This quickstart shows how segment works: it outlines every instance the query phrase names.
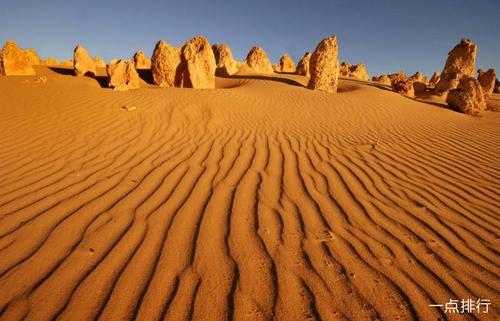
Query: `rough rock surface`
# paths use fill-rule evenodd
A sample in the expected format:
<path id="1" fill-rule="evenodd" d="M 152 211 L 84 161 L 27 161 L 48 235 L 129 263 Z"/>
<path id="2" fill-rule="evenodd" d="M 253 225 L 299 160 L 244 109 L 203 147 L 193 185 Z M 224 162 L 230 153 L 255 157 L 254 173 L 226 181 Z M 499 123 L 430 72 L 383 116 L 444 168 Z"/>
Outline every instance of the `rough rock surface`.
<path id="1" fill-rule="evenodd" d="M 233 56 L 230 47 L 224 44 L 214 44 L 212 47 L 216 62 L 216 75 L 223 76 L 229 76 L 234 74 L 238 71 L 239 67 L 237 62 L 233 58 Z"/>
<path id="2" fill-rule="evenodd" d="M 16 43 L 12 40 L 8 40 L 0 52 L 0 75 L 10 76 L 17 75 L 35 75 L 35 71 L 32 66 L 31 59 L 30 55 L 27 50 L 24 50 L 18 47 Z"/>
<path id="3" fill-rule="evenodd" d="M 353 65 L 345 62 L 340 63 L 339 76 L 344 77 L 349 77 L 350 73 L 350 69 L 352 66 Z"/>
<path id="4" fill-rule="evenodd" d="M 440 78 L 440 73 L 437 71 L 435 71 L 431 77 L 430 81 L 429 79 L 429 84 L 432 86 L 434 86 L 439 82 Z"/>
<path id="5" fill-rule="evenodd" d="M 39 65 L 41 64 L 41 60 L 36 52 L 36 50 L 31 48 L 23 50 L 25 51 L 25 53 L 27 61 L 30 65 Z"/>
<path id="6" fill-rule="evenodd" d="M 49 57 L 45 59 L 41 62 L 44 65 L 50 66 L 59 65 L 59 61 L 55 58 L 53 57 Z"/>
<path id="7" fill-rule="evenodd" d="M 322 40 L 317 46 L 310 59 L 310 72 L 311 76 L 307 86 L 310 89 L 319 90 L 334 93 L 338 92 L 337 91 L 339 71 L 338 52 L 338 48 L 336 36 L 332 36 Z"/>
<path id="8" fill-rule="evenodd" d="M 101 57 L 97 56 L 96 55 L 93 59 L 95 67 L 106 67 L 106 63 L 105 62 Z"/>
<path id="9" fill-rule="evenodd" d="M 279 64 L 280 68 L 280 72 L 289 73 L 295 73 L 296 69 L 296 68 L 295 64 L 293 60 L 288 54 L 284 54 L 280 59 Z"/>
<path id="10" fill-rule="evenodd" d="M 181 63 L 182 81 L 182 86 L 190 88 L 215 88 L 215 76 L 216 66 L 214 54 L 211 46 L 207 39 L 202 36 L 196 36 L 185 43 L 182 49 Z"/>
<path id="11" fill-rule="evenodd" d="M 96 75 L 96 69 L 95 64 L 85 48 L 80 45 L 77 45 L 74 50 L 74 54 L 73 65 L 76 76 L 83 76 L 89 74 Z"/>
<path id="12" fill-rule="evenodd" d="M 310 77 L 310 70 L 309 72 L 310 64 L 311 52 L 306 52 L 299 61 L 297 65 L 296 72 L 296 74 L 304 76 Z"/>
<path id="13" fill-rule="evenodd" d="M 359 64 L 355 65 L 352 65 L 349 69 L 349 76 L 358 79 L 362 80 L 367 81 L 369 80 L 369 76 L 366 70 L 366 66 L 363 64 Z"/>
<path id="14" fill-rule="evenodd" d="M 276 72 L 281 72 L 281 68 L 279 63 L 275 63 L 277 64 L 272 64 L 273 71 Z"/>
<path id="15" fill-rule="evenodd" d="M 391 79 L 386 75 L 381 75 L 377 77 L 377 76 L 372 77 L 372 81 L 375 82 L 385 85 L 391 86 Z"/>
<path id="16" fill-rule="evenodd" d="M 177 70 L 181 62 L 181 58 L 180 49 L 176 48 L 165 42 L 160 40 L 157 43 L 153 52 L 151 64 L 151 70 L 155 84 L 161 87 L 172 87 L 181 85 L 181 75 Z"/>
<path id="17" fill-rule="evenodd" d="M 119 59 L 115 59 L 110 61 L 106 68 L 107 73 L 108 77 L 108 86 L 118 91 L 125 91 L 131 89 L 135 89 L 140 87 L 140 79 L 132 61 L 123 60 Z"/>
<path id="18" fill-rule="evenodd" d="M 134 55 L 132 61 L 133 59 L 134 67 L 137 69 L 150 69 L 151 67 L 151 60 L 146 56 L 142 50 L 138 50 Z"/>
<path id="19" fill-rule="evenodd" d="M 495 69 L 489 69 L 485 72 L 479 68 L 478 73 L 478 80 L 481 86 L 486 99 L 490 98 L 495 88 L 496 82 L 496 73 Z"/>
<path id="20" fill-rule="evenodd" d="M 427 82 L 427 77 L 422 73 L 417 71 L 415 74 L 410 77 L 410 78 L 416 82 L 428 83 Z"/>
<path id="21" fill-rule="evenodd" d="M 483 93 L 482 88 L 478 80 L 477 80 L 472 77 L 466 77 L 462 78 L 457 88 L 449 91 L 446 101 L 450 106 L 454 108 L 460 112 L 465 113 L 471 115 L 476 115 L 485 110 L 486 110 L 486 104 Z"/>
<path id="22" fill-rule="evenodd" d="M 402 71 L 400 71 L 400 72 L 387 75 L 388 77 L 391 81 L 392 82 L 396 80 L 397 79 L 405 79 L 407 78 L 404 72 Z"/>
<path id="23" fill-rule="evenodd" d="M 435 91 L 436 94 L 441 95 L 452 89 L 457 88 L 458 85 L 461 79 L 465 77 L 474 77 L 475 71 L 475 66 L 477 47 L 470 39 L 463 39 L 448 53 L 448 57 L 444 68 L 441 74 L 440 81 L 436 84 Z"/>
<path id="24" fill-rule="evenodd" d="M 425 93 L 423 92 L 425 92 L 427 88 L 426 83 L 418 81 L 414 81 L 413 84 L 413 86 L 415 94 Z"/>
<path id="25" fill-rule="evenodd" d="M 249 52 L 246 59 L 246 64 L 250 67 L 255 71 L 261 73 L 270 74 L 274 71 L 270 61 L 269 60 L 265 51 L 260 47 L 254 46 Z"/>
<path id="26" fill-rule="evenodd" d="M 392 80 L 391 85 L 393 91 L 409 97 L 415 97 L 415 92 L 413 84 L 413 80 L 410 78 L 405 78 L 399 77 Z"/>

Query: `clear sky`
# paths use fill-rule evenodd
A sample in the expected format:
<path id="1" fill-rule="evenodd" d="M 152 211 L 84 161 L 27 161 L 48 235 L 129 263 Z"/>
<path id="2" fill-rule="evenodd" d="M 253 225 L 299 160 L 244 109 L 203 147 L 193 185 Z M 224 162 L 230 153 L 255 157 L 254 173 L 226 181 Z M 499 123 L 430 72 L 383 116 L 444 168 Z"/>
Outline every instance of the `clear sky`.
<path id="1" fill-rule="evenodd" d="M 330 0 L 247 0 L 243 1 L 217 0 L 172 1 L 168 0 L 109 0 L 95 1 L 53 0 L 49 1 L 33 0 L 0 0 L 0 39 L 2 43 L 11 38 L 18 42 L 21 47 L 34 47 L 42 58 L 53 56 L 59 59 L 72 58 L 72 50 L 77 43 L 84 45 L 92 55 L 99 55 L 107 61 L 113 58 L 129 58 L 138 49 L 142 49 L 150 56 L 157 40 L 161 39 L 178 46 L 197 34 L 205 35 L 211 43 L 224 43 L 229 44 L 236 59 L 243 59 L 252 46 L 261 45 L 274 63 L 286 51 L 297 61 L 306 50 L 313 51 L 317 43 L 326 36 L 337 34 L 340 60 L 355 63 L 365 63 L 370 75 L 393 72 L 401 70 L 411 73 L 420 70 L 429 75 L 435 70 L 442 70 L 448 52 L 463 36 L 472 39 L 478 46 L 477 68 L 495 67 L 500 72 L 500 0 L 346 0 L 342 1 Z"/>

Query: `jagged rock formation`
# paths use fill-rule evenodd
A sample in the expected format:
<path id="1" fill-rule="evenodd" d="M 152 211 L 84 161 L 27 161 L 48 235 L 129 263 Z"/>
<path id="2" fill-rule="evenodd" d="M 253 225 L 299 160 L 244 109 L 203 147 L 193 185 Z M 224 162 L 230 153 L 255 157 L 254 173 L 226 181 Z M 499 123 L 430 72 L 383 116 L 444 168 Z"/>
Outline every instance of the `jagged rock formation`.
<path id="1" fill-rule="evenodd" d="M 400 72 L 387 75 L 388 77 L 391 81 L 392 82 L 396 80 L 397 79 L 403 79 L 407 78 L 404 72 L 405 71 L 400 71 Z"/>
<path id="2" fill-rule="evenodd" d="M 434 86 L 439 82 L 440 78 L 440 73 L 437 71 L 435 71 L 431 77 L 430 81 L 429 79 L 429 84 L 430 86 Z"/>
<path id="3" fill-rule="evenodd" d="M 352 65 L 352 64 L 344 62 L 342 62 L 340 66 L 339 75 L 343 77 L 351 77 L 362 80 L 366 81 L 370 80 L 366 70 L 366 66 L 363 64 Z"/>
<path id="4" fill-rule="evenodd" d="M 310 77 L 310 70 L 309 72 L 310 65 L 311 52 L 306 52 L 299 61 L 296 70 L 296 74 L 304 76 Z"/>
<path id="5" fill-rule="evenodd" d="M 196 36 L 185 43 L 182 49 L 181 66 L 182 80 L 183 78 L 182 86 L 192 88 L 215 88 L 215 76 L 216 66 L 214 54 L 211 46 L 207 39 L 202 36 Z"/>
<path id="6" fill-rule="evenodd" d="M 150 69 L 151 67 L 151 60 L 146 56 L 142 50 L 138 50 L 133 56 L 132 60 L 136 69 Z"/>
<path id="7" fill-rule="evenodd" d="M 157 43 L 153 52 L 151 64 L 151 68 L 153 79 L 155 84 L 161 87 L 169 87 L 180 86 L 182 81 L 182 75 L 177 70 L 181 62 L 181 50 L 161 40 L 157 42 Z"/>
<path id="8" fill-rule="evenodd" d="M 483 90 L 484 96 L 485 94 L 485 99 L 489 99 L 493 93 L 496 83 L 496 73 L 495 69 L 489 69 L 485 72 L 479 68 L 478 73 L 478 80 Z"/>
<path id="9" fill-rule="evenodd" d="M 427 77 L 422 73 L 417 71 L 415 74 L 410 77 L 413 81 L 418 82 L 427 83 Z"/>
<path id="10" fill-rule="evenodd" d="M 279 63 L 280 72 L 291 73 L 295 73 L 296 69 L 296 68 L 295 64 L 293 60 L 288 54 L 285 54 L 280 58 Z"/>
<path id="11" fill-rule="evenodd" d="M 339 70 L 338 53 L 338 48 L 336 36 L 332 36 L 322 40 L 317 46 L 310 59 L 310 72 L 311 76 L 307 86 L 310 89 L 319 90 L 333 93 L 337 92 Z"/>
<path id="12" fill-rule="evenodd" d="M 13 40 L 8 40 L 0 52 L 0 75 L 8 76 L 25 75 L 35 75 L 35 71 L 32 66 L 32 56 L 29 50 L 24 50 L 18 47 L 18 45 Z"/>
<path id="13" fill-rule="evenodd" d="M 485 110 L 486 110 L 486 104 L 483 91 L 479 81 L 471 77 L 466 77 L 461 79 L 457 88 L 449 91 L 446 101 L 449 105 L 458 111 L 464 113 L 471 115 L 476 115 Z"/>
<path id="14" fill-rule="evenodd" d="M 101 57 L 97 56 L 96 55 L 93 59 L 95 67 L 98 67 L 103 68 L 101 67 L 106 67 L 106 63 L 105 62 Z"/>
<path id="15" fill-rule="evenodd" d="M 391 81 L 391 87 L 393 91 L 399 93 L 403 95 L 411 98 L 415 97 L 415 92 L 413 84 L 413 80 L 410 78 L 402 77 L 398 77 Z"/>
<path id="16" fill-rule="evenodd" d="M 268 58 L 266 53 L 263 48 L 255 46 L 249 52 L 246 59 L 246 64 L 255 71 L 259 73 L 269 74 L 273 73 L 274 70 L 272 65 Z"/>
<path id="17" fill-rule="evenodd" d="M 106 67 L 108 78 L 108 86 L 112 88 L 117 91 L 125 91 L 131 89 L 135 89 L 140 87 L 140 79 L 138 74 L 133 64 L 133 62 L 125 60 L 117 59 L 112 59 Z"/>
<path id="18" fill-rule="evenodd" d="M 80 45 L 77 45 L 74 50 L 74 54 L 73 65 L 76 76 L 83 76 L 89 74 L 96 75 L 95 63 L 94 62 L 85 48 Z"/>
<path id="19" fill-rule="evenodd" d="M 390 86 L 391 84 L 391 79 L 386 75 L 381 75 L 377 77 L 377 76 L 372 77 L 372 81 L 375 82 L 385 85 Z"/>
<path id="20" fill-rule="evenodd" d="M 222 44 L 213 44 L 212 49 L 215 57 L 216 65 L 216 75 L 223 76 L 229 76 L 234 74 L 238 71 L 239 67 L 237 62 L 233 58 L 231 50 L 229 46 Z"/>
<path id="21" fill-rule="evenodd" d="M 477 50 L 477 46 L 469 39 L 463 39 L 448 53 L 448 57 L 444 68 L 441 74 L 440 81 L 436 84 L 435 91 L 436 94 L 441 95 L 452 89 L 457 88 L 458 85 L 461 79 L 465 77 L 474 77 L 475 69 L 475 63 Z"/>

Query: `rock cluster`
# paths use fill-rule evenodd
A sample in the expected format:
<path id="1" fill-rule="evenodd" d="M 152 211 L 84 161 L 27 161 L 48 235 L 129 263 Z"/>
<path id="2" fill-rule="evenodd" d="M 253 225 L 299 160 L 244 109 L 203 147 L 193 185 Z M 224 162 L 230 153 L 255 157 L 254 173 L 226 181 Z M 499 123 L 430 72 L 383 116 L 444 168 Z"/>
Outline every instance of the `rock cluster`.
<path id="1" fill-rule="evenodd" d="M 472 77 L 465 77 L 460 80 L 458 87 L 449 91 L 446 101 L 452 108 L 454 108 L 460 112 L 465 113 L 471 115 L 476 115 L 485 110 L 486 108 L 486 104 L 483 91 L 479 81 Z"/>
<path id="2" fill-rule="evenodd" d="M 449 53 L 445 66 L 441 74 L 440 81 L 436 84 L 435 93 L 439 95 L 442 95 L 448 91 L 457 87 L 463 77 L 474 77 L 477 47 L 470 39 L 462 39 Z"/>
<path id="3" fill-rule="evenodd" d="M 14 41 L 8 40 L 0 52 L 0 75 L 10 76 L 23 75 L 35 75 L 35 71 L 32 66 L 35 59 L 34 59 L 33 55 L 34 51 L 21 49 Z M 38 61 L 39 64 L 39 58 Z"/>
<path id="4" fill-rule="evenodd" d="M 108 86 L 112 88 L 117 91 L 123 91 L 131 89 L 135 89 L 140 87 L 140 79 L 132 61 L 123 60 L 119 59 L 114 59 L 106 66 L 106 70 L 108 77 Z"/>
<path id="5" fill-rule="evenodd" d="M 181 48 L 177 48 L 170 45 L 163 41 L 159 41 L 154 50 L 151 65 L 151 69 L 155 84 L 164 87 L 212 88 L 215 88 L 215 74 L 216 66 L 214 54 L 208 41 L 203 36 L 196 36 L 184 44 Z"/>
<path id="6" fill-rule="evenodd" d="M 349 64 L 351 63 L 342 62 L 340 66 L 339 75 L 343 77 L 351 77 L 362 80 L 367 81 L 369 80 L 369 75 L 367 74 L 366 67 L 364 64 L 359 64 L 355 65 Z"/>
<path id="7" fill-rule="evenodd" d="M 317 46 L 310 59 L 310 78 L 307 87 L 311 89 L 324 91 L 336 94 L 338 85 L 339 66 L 338 57 L 338 48 L 336 36 L 332 36 L 322 40 Z"/>
<path id="8" fill-rule="evenodd" d="M 132 60 L 136 69 L 150 69 L 151 67 L 151 60 L 146 56 L 142 50 L 138 50 L 133 56 Z"/>
<path id="9" fill-rule="evenodd" d="M 391 84 L 391 79 L 386 75 L 382 75 L 378 76 L 374 76 L 372 77 L 372 81 L 375 82 L 385 85 L 390 86 Z"/>
<path id="10" fill-rule="evenodd" d="M 299 61 L 296 68 L 296 74 L 304 76 L 310 77 L 310 71 L 309 73 L 310 63 L 311 54 L 310 52 L 306 52 Z"/>
<path id="11" fill-rule="evenodd" d="M 74 63 L 73 60 L 69 59 L 70 60 L 65 60 L 61 61 L 59 65 L 67 67 L 73 67 Z"/>
<path id="12" fill-rule="evenodd" d="M 411 78 L 401 77 L 399 78 L 395 78 L 395 79 L 391 81 L 391 87 L 393 91 L 401 94 L 405 96 L 413 98 L 415 95 L 414 82 Z"/>
<path id="13" fill-rule="evenodd" d="M 239 67 L 237 62 L 233 58 L 233 56 L 230 47 L 224 44 L 214 44 L 212 47 L 216 63 L 216 75 L 223 76 L 229 76 L 234 74 L 238 72 Z"/>
<path id="14" fill-rule="evenodd" d="M 49 57 L 45 59 L 41 62 L 43 65 L 50 66 L 59 65 L 59 61 L 55 58 L 53 57 Z"/>
<path id="15" fill-rule="evenodd" d="M 415 74 L 410 77 L 413 81 L 418 82 L 427 83 L 427 77 L 422 73 L 417 71 Z"/>
<path id="16" fill-rule="evenodd" d="M 90 74 L 94 76 L 96 75 L 96 69 L 95 64 L 93 60 L 90 56 L 85 48 L 80 45 L 77 45 L 74 50 L 74 56 L 73 63 L 74 71 L 76 76 L 82 76 Z"/>
<path id="17" fill-rule="evenodd" d="M 492 95 L 494 91 L 496 83 L 496 73 L 495 69 L 489 69 L 485 72 L 481 69 L 479 69 L 478 72 L 478 78 L 477 78 L 481 86 L 486 99 L 489 99 Z"/>
<path id="18" fill-rule="evenodd" d="M 268 58 L 266 53 L 263 48 L 255 46 L 249 52 L 246 58 L 246 64 L 256 72 L 260 73 L 269 74 L 273 73 L 273 68 Z"/>
<path id="19" fill-rule="evenodd" d="M 288 54 L 284 54 L 280 59 L 279 62 L 279 66 L 280 72 L 289 73 L 294 73 L 296 72 L 296 68 L 295 64 L 293 60 Z"/>

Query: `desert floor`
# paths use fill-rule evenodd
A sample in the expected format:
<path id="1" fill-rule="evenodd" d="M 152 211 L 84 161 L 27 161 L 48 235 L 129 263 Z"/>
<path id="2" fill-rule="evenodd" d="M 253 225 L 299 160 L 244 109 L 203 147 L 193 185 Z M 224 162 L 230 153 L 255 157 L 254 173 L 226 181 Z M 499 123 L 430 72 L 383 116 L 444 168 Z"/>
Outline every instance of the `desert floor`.
<path id="1" fill-rule="evenodd" d="M 373 84 L 341 79 L 340 92 L 334 95 L 304 89 L 306 78 L 292 75 L 256 76 L 244 72 L 232 78 L 218 78 L 215 90 L 146 87 L 136 91 L 118 92 L 102 88 L 96 79 L 70 76 L 71 70 L 37 67 L 38 74 L 47 75 L 47 83 L 35 83 L 36 77 L 0 77 L 0 320 L 242 320 L 246 321 L 275 320 L 498 320 L 500 292 L 500 113 L 486 112 L 477 118 L 454 112 L 435 99 L 412 100 Z M 493 303 L 488 314 L 449 314 L 428 305 L 469 298 L 489 299 Z M 500 95 L 495 95 L 491 103 L 500 105 Z"/>

